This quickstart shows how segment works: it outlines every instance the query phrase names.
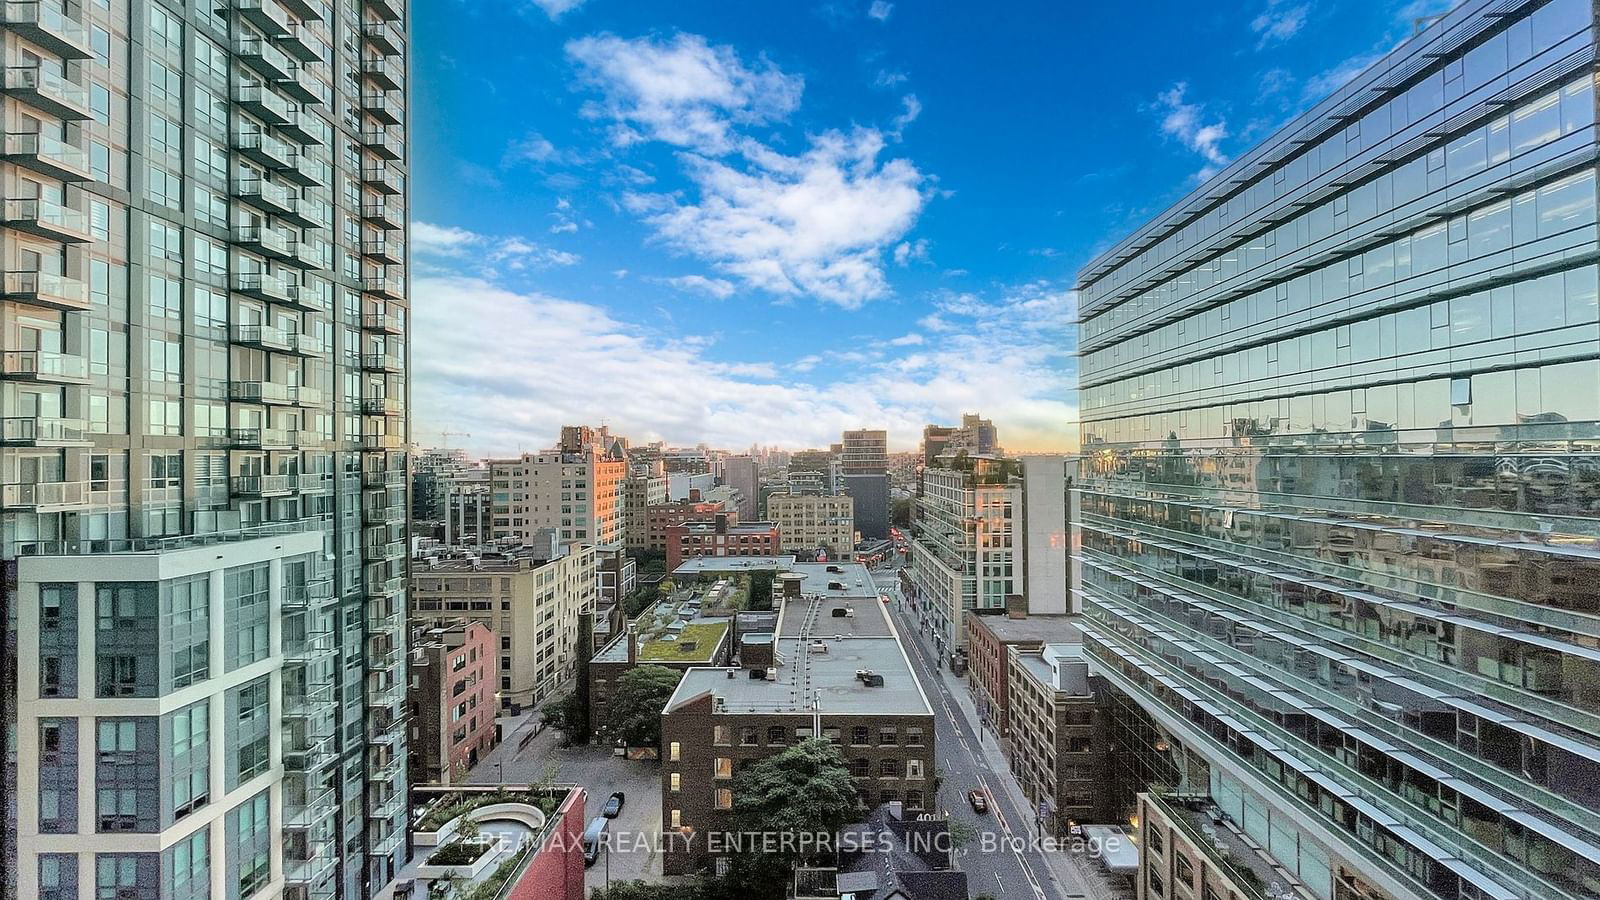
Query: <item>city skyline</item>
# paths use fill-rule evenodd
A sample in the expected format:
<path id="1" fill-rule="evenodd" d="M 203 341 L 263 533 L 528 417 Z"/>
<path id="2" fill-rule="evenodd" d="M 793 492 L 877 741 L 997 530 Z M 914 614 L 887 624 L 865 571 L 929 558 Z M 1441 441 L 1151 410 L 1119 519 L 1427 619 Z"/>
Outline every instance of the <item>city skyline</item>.
<path id="1" fill-rule="evenodd" d="M 1073 272 L 1117 232 L 1179 197 L 1197 175 L 1238 153 L 1408 34 L 1414 19 L 1448 3 L 1310 4 L 1264 1 L 1201 16 L 1144 16 L 1139 40 L 1163 52 L 1113 86 L 1062 75 L 1112 66 L 1129 29 L 1123 11 L 1058 9 L 1037 3 L 978 18 L 870 2 L 733 10 L 706 4 L 634 5 L 590 2 L 418 6 L 417 120 L 462 126 L 418 129 L 414 247 L 419 315 L 415 435 L 465 431 L 475 453 L 531 449 L 558 425 L 603 407 L 613 428 L 636 438 L 742 447 L 778 431 L 809 447 L 850 427 L 884 427 L 905 441 L 924 426 L 981 407 L 1002 424 L 1015 450 L 1073 450 L 1076 438 Z M 999 78 L 1009 86 L 1002 96 L 972 88 Z"/>

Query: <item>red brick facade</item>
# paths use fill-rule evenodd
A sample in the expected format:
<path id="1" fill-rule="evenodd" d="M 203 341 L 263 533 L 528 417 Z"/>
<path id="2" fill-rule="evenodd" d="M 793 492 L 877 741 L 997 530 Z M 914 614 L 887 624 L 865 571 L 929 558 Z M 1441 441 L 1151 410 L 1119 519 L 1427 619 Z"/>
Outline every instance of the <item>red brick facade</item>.
<path id="1" fill-rule="evenodd" d="M 495 632 L 480 621 L 455 623 L 423 632 L 412 665 L 413 684 L 408 695 L 416 716 L 416 738 L 411 745 L 411 767 L 419 780 L 441 784 L 461 783 L 465 774 L 496 744 L 496 664 L 499 654 Z"/>
<path id="2" fill-rule="evenodd" d="M 543 844 L 516 883 L 506 895 L 506 900 L 583 900 L 585 893 L 585 871 L 582 847 L 582 834 L 585 824 L 586 791 L 574 787 L 555 815 L 557 820 L 545 835 Z"/>
<path id="3" fill-rule="evenodd" d="M 672 526 L 667 529 L 666 553 L 668 571 L 673 571 L 687 559 L 703 557 L 776 556 L 782 551 L 778 526 L 769 522 L 755 522 L 735 524 L 736 514 L 717 513 L 715 521 L 708 523 L 686 523 Z"/>

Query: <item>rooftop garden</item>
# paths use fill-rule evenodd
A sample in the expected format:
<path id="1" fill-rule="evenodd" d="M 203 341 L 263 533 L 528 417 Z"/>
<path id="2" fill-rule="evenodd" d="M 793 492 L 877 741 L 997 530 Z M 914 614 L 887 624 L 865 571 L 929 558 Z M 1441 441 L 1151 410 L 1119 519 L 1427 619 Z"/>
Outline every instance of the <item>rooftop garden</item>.
<path id="1" fill-rule="evenodd" d="M 547 816 L 552 816 L 566 796 L 567 788 L 532 786 L 526 789 L 504 788 L 480 791 L 457 791 L 436 793 L 424 803 L 411 828 L 418 832 L 435 832 L 456 818 L 467 815 L 483 807 L 503 803 L 522 803 L 536 807 Z"/>
<path id="2" fill-rule="evenodd" d="M 640 647 L 638 657 L 641 662 L 689 662 L 709 658 L 728 629 L 727 622 L 686 624 L 676 639 L 655 639 Z"/>

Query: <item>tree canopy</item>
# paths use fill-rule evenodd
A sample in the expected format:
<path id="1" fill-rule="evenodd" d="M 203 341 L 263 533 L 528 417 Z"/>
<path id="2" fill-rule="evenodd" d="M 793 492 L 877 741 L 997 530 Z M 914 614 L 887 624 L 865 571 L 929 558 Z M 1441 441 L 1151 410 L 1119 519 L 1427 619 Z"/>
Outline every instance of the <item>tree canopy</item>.
<path id="1" fill-rule="evenodd" d="M 575 693 L 568 693 L 558 698 L 550 701 L 541 708 L 540 719 L 542 725 L 555 727 L 562 735 L 564 746 L 570 746 L 576 743 L 587 743 L 588 737 L 587 709 Z"/>
<path id="2" fill-rule="evenodd" d="M 811 840 L 780 843 L 778 853 L 744 853 L 734 858 L 728 879 L 741 890 L 754 897 L 780 896 L 796 864 L 833 859 L 830 851 L 800 852 L 799 847 L 832 847 L 832 837 L 862 814 L 853 778 L 839 749 L 823 739 L 809 738 L 776 755 L 756 762 L 738 774 L 733 784 L 736 830 L 744 832 L 775 832 L 792 835 L 811 835 Z"/>
<path id="3" fill-rule="evenodd" d="M 628 746 L 659 746 L 660 740 L 661 714 L 682 675 L 679 671 L 664 666 L 644 665 L 629 670 L 618 678 L 609 704 L 607 724 L 613 738 L 619 738 Z"/>

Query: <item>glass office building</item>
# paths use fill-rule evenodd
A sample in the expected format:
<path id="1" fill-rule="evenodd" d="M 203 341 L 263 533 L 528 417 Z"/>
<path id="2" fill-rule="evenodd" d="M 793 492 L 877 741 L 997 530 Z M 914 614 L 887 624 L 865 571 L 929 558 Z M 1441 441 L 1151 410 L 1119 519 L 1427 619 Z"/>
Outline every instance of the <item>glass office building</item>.
<path id="1" fill-rule="evenodd" d="M 1163 733 L 1149 744 L 1170 755 L 1174 782 L 1154 788 L 1213 808 L 1278 860 L 1282 888 L 1317 897 L 1567 898 L 1600 896 L 1600 257 L 1596 231 L 1595 24 L 1591 0 L 1467 0 L 1088 265 L 1080 275 L 1082 338 L 1081 595 L 1095 670 L 1150 714 Z"/>
<path id="2" fill-rule="evenodd" d="M 404 596 L 406 569 L 406 11 L 402 0 L 9 0 L 0 4 L 3 217 L 0 222 L 0 565 L 4 570 L 5 819 L 0 862 L 7 899 L 368 898 L 389 882 L 405 848 Z"/>

